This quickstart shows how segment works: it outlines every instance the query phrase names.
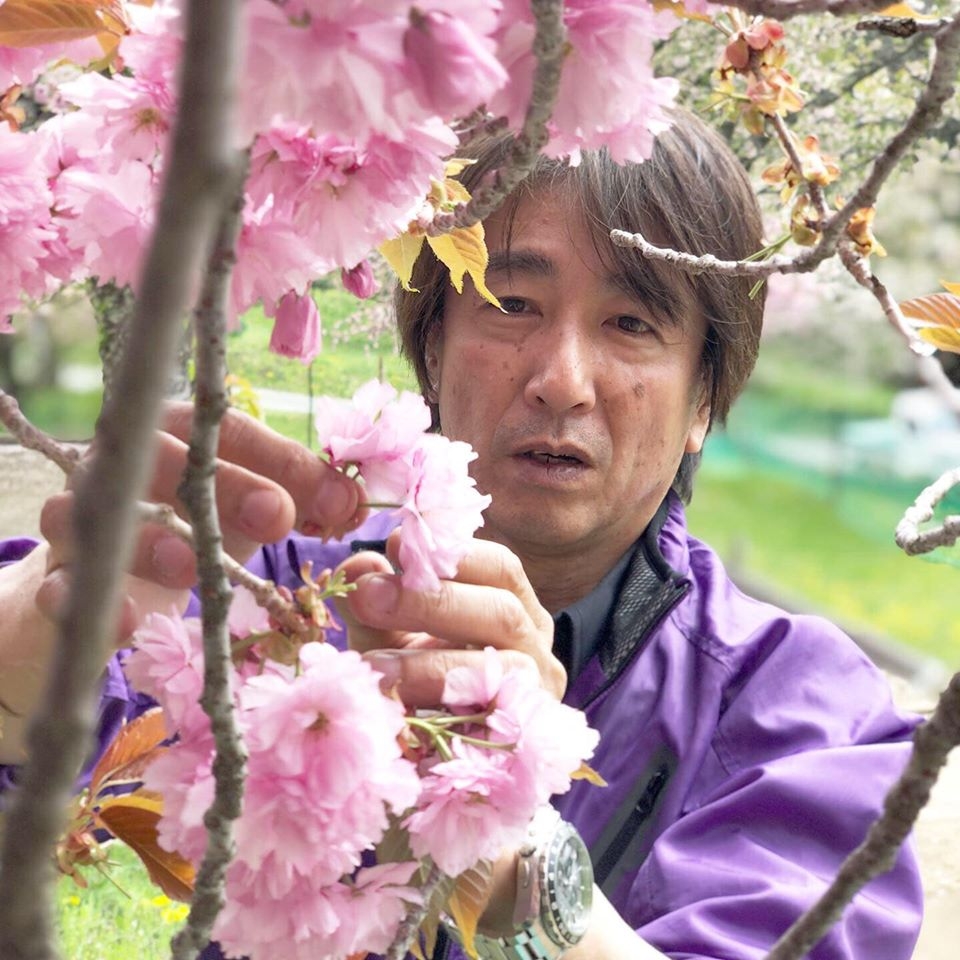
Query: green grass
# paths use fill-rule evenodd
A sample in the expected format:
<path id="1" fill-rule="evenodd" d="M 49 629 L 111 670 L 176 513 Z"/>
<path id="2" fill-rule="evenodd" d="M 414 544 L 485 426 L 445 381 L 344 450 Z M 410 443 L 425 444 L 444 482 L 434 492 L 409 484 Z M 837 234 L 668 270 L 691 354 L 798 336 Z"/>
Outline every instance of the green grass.
<path id="1" fill-rule="evenodd" d="M 58 881 L 56 896 L 57 925 L 62 956 L 74 960 L 159 960 L 170 956 L 169 942 L 187 913 L 185 905 L 170 902 L 151 884 L 141 863 L 129 848 L 119 842 L 109 845 L 110 860 L 117 864 L 109 870 L 117 885 L 91 868 L 83 872 L 89 887 L 82 889 L 66 876 Z"/>
<path id="2" fill-rule="evenodd" d="M 355 332 L 350 318 L 358 303 L 354 298 L 340 290 L 320 290 L 316 295 L 324 330 L 324 348 L 309 366 L 271 353 L 268 348 L 273 322 L 257 307 L 245 314 L 238 331 L 229 335 L 227 345 L 227 363 L 230 371 L 245 378 L 256 387 L 306 393 L 312 388 L 315 395 L 349 396 L 363 383 L 374 378 L 384 378 L 399 388 L 414 389 L 414 379 L 405 360 L 401 359 L 390 335 L 382 334 L 372 343 L 362 332 Z"/>
<path id="3" fill-rule="evenodd" d="M 893 542 L 892 529 L 907 503 L 854 501 L 829 496 L 829 492 L 771 472 L 710 466 L 709 452 L 695 484 L 694 498 L 688 512 L 691 529 L 745 573 L 783 591 L 786 597 L 798 599 L 850 628 L 869 627 L 956 668 L 960 663 L 960 624 L 956 617 L 956 597 L 960 576 L 956 566 L 905 556 Z M 875 521 L 866 528 L 861 513 L 869 508 L 890 519 L 888 539 L 877 538 Z M 947 554 L 960 561 L 956 549 Z"/>

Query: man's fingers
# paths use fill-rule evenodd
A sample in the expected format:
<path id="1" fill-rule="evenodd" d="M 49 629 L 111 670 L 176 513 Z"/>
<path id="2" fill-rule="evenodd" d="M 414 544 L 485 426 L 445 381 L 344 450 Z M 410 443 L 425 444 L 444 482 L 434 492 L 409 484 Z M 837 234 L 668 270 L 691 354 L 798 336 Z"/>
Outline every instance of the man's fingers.
<path id="1" fill-rule="evenodd" d="M 295 518 L 295 506 L 289 493 L 280 485 L 241 466 L 225 461 L 218 461 L 216 472 L 216 501 L 225 550 L 237 559 L 245 560 L 263 543 L 273 543 L 289 533 Z M 150 501 L 172 504 L 182 517 L 187 512 L 177 495 L 187 460 L 187 447 L 181 440 L 169 434 L 159 434 L 155 471 L 147 496 Z"/>
<path id="2" fill-rule="evenodd" d="M 408 707 L 419 708 L 440 706 L 446 674 L 456 667 L 482 668 L 483 651 L 458 649 L 444 650 L 407 649 L 400 650 L 379 650 L 366 654 L 365 658 L 372 668 L 382 674 L 381 688 L 388 693 L 394 690 Z M 532 658 L 517 650 L 500 651 L 505 670 L 522 669 L 531 671 L 534 676 L 539 676 L 537 664 Z"/>
<path id="3" fill-rule="evenodd" d="M 276 433 L 246 414 L 230 409 L 221 421 L 218 454 L 221 460 L 244 468 L 259 476 L 269 478 L 289 492 L 294 504 L 296 526 L 308 534 L 341 535 L 359 525 L 365 515 L 358 485 L 329 466 L 300 444 Z M 193 408 L 191 404 L 176 403 L 169 406 L 164 415 L 163 428 L 182 441 L 189 441 Z"/>

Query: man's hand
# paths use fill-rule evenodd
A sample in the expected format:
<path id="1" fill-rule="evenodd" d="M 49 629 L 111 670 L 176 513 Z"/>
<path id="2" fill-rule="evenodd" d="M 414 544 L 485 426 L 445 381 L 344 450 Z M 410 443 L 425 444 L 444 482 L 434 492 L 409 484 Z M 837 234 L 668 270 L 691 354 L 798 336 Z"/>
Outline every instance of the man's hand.
<path id="1" fill-rule="evenodd" d="M 540 605 L 517 557 L 502 545 L 477 539 L 460 563 L 456 579 L 441 582 L 439 593 L 428 594 L 405 590 L 390 561 L 397 562 L 398 536 L 395 532 L 388 541 L 387 558 L 367 551 L 350 558 L 340 566 L 356 587 L 338 606 L 347 623 L 350 646 L 365 654 L 373 667 L 385 675 L 384 687 L 397 687 L 400 696 L 409 707 L 438 706 L 447 670 L 476 661 L 485 645 L 500 650 L 505 665 L 537 670 L 542 686 L 559 699 L 565 690 L 566 676 L 563 667 L 551 653 L 554 625 L 550 614 Z"/>
<path id="2" fill-rule="evenodd" d="M 242 563 L 261 545 L 282 539 L 295 527 L 312 534 L 340 535 L 358 525 L 365 515 L 358 486 L 297 443 L 281 436 L 244 414 L 229 410 L 221 424 L 217 478 L 217 504 L 226 552 Z M 45 542 L 21 562 L 0 572 L 0 700 L 15 716 L 7 719 L 0 747 L 0 762 L 16 762 L 22 726 L 41 695 L 53 647 L 57 614 L 66 600 L 72 565 L 85 559 L 77 555 L 72 532 L 73 492 L 69 489 L 50 498 L 43 507 L 40 526 Z M 197 573 L 192 549 L 171 532 L 158 525 L 145 524 L 139 533 L 125 586 L 126 596 L 115 635 L 121 645 L 149 612 L 183 608 Z M 156 441 L 156 464 L 147 497 L 154 502 L 171 504 L 182 517 L 185 511 L 176 494 L 185 464 L 193 406 L 177 403 L 169 408 Z"/>

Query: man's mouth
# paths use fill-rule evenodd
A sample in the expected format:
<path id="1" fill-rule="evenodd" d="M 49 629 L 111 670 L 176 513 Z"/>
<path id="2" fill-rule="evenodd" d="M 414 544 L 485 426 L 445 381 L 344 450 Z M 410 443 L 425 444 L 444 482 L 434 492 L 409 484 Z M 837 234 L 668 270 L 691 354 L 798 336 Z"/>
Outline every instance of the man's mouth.
<path id="1" fill-rule="evenodd" d="M 539 463 L 546 465 L 582 465 L 584 461 L 575 455 L 561 454 L 556 454 L 545 451 L 526 451 L 522 455 L 527 458 Z"/>

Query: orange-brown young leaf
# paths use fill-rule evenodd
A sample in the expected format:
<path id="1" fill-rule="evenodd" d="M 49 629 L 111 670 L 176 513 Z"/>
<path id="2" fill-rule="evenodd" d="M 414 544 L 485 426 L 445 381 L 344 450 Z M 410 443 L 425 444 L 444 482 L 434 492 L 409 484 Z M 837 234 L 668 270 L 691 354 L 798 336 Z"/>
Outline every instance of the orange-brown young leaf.
<path id="1" fill-rule="evenodd" d="M 465 950 L 471 958 L 476 958 L 477 954 L 474 943 L 479 919 L 483 912 L 490 895 L 490 885 L 492 881 L 492 865 L 486 861 L 482 861 L 474 867 L 458 876 L 454 887 L 447 901 L 447 910 L 457 927 Z"/>
<path id="2" fill-rule="evenodd" d="M 940 350 L 960 354 L 960 297 L 952 293 L 937 293 L 911 299 L 900 303 L 901 310 L 907 319 L 913 321 L 912 325 L 920 338 L 931 344 Z"/>
<path id="3" fill-rule="evenodd" d="M 163 749 L 160 745 L 168 736 L 162 711 L 158 708 L 148 711 L 123 726 L 100 758 L 92 773 L 90 789 L 91 795 L 95 797 L 107 786 L 120 783 L 127 783 L 140 780 L 148 763 Z"/>
<path id="4" fill-rule="evenodd" d="M 168 852 L 159 846 L 157 826 L 162 812 L 162 801 L 157 795 L 144 792 L 138 792 L 131 794 L 108 798 L 101 806 L 97 814 L 98 821 L 115 836 L 132 848 L 144 864 L 151 879 L 170 900 L 189 901 L 193 892 L 195 873 L 193 865 L 177 854 Z"/>
<path id="5" fill-rule="evenodd" d="M 76 40 L 97 36 L 101 37 L 101 43 L 108 43 L 107 37 L 118 38 L 129 32 L 129 21 L 123 0 L 6 0 L 0 7 L 0 46 L 19 47 L 30 47 Z"/>

